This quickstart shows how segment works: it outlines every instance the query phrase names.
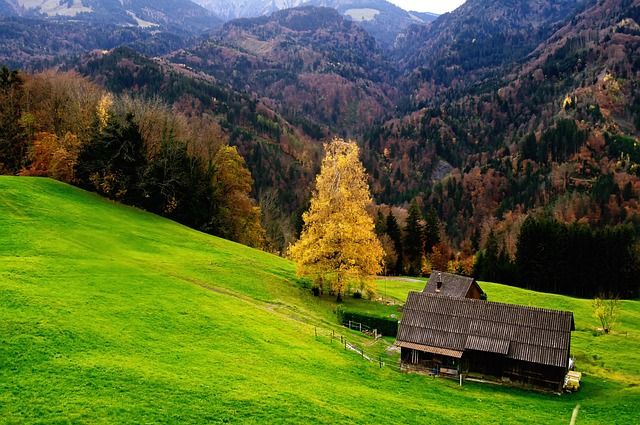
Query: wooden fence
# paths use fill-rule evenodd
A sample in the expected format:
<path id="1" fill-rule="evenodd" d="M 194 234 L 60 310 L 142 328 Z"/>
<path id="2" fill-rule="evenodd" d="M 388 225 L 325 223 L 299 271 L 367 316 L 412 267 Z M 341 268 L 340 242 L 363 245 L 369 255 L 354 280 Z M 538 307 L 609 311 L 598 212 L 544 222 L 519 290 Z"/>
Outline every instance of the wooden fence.
<path id="1" fill-rule="evenodd" d="M 375 343 L 380 339 L 380 335 L 376 335 L 370 344 L 358 344 L 352 341 L 349 341 L 346 336 L 336 332 L 333 330 L 330 331 L 322 328 L 315 327 L 314 331 L 316 338 L 328 338 L 332 343 L 339 344 L 343 347 L 344 350 L 355 352 L 364 360 L 377 365 L 381 368 L 384 367 L 388 367 L 400 371 L 401 367 L 400 361 L 397 361 L 372 352 L 366 349 Z M 359 327 L 355 327 L 355 330 L 363 329 Z"/>

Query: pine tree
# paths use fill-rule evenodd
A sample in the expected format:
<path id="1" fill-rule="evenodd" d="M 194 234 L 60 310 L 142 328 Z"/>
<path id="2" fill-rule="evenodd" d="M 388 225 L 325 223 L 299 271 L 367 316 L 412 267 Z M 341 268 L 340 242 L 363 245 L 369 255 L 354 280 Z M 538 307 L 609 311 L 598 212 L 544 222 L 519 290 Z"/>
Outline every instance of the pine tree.
<path id="1" fill-rule="evenodd" d="M 424 248 L 427 253 L 432 252 L 432 248 L 440 242 L 440 224 L 438 216 L 435 208 L 431 207 L 427 213 L 425 218 L 424 235 Z"/>
<path id="2" fill-rule="evenodd" d="M 484 263 L 481 269 L 480 279 L 487 281 L 495 282 L 498 276 L 499 256 L 498 240 L 493 230 L 490 230 L 487 240 L 484 252 Z"/>
<path id="3" fill-rule="evenodd" d="M 389 210 L 389 213 L 386 219 L 386 231 L 389 236 L 393 242 L 396 254 L 396 261 L 395 266 L 392 272 L 396 275 L 400 275 L 402 271 L 404 259 L 403 253 L 402 234 L 401 230 L 398 224 L 396 219 L 391 210 Z"/>
<path id="4" fill-rule="evenodd" d="M 406 222 L 405 230 L 405 237 L 404 244 L 409 263 L 409 274 L 414 275 L 420 274 L 422 257 L 424 252 L 424 245 L 422 219 L 420 208 L 415 200 L 413 200 L 410 205 Z"/>
<path id="5" fill-rule="evenodd" d="M 123 117 L 112 115 L 108 117 L 104 129 L 85 145 L 79 153 L 76 168 L 76 173 L 82 186 L 87 188 L 94 189 L 102 195 L 132 205 L 139 206 L 145 193 L 145 186 L 148 182 L 144 174 L 147 168 L 146 148 L 138 126 L 135 122 L 133 114 L 129 112 Z"/>
<path id="6" fill-rule="evenodd" d="M 384 253 L 380 243 L 374 232 L 374 223 L 365 208 L 371 201 L 371 197 L 364 168 L 358 157 L 359 149 L 353 141 L 345 142 L 341 139 L 335 139 L 325 147 L 327 152 L 322 164 L 321 171 L 316 180 L 316 189 L 312 197 L 309 211 L 303 214 L 304 226 L 300 238 L 295 245 L 290 247 L 290 254 L 296 262 L 298 275 L 314 277 L 316 287 L 323 288 L 325 282 L 329 282 L 331 290 L 336 294 L 338 302 L 346 292 L 350 283 L 355 280 L 370 294 L 374 293 L 374 284 L 371 277 L 382 271 L 381 263 Z"/>
<path id="7" fill-rule="evenodd" d="M 386 219 L 383 214 L 380 208 L 378 210 L 375 222 L 375 232 L 378 237 L 382 237 L 387 231 Z"/>

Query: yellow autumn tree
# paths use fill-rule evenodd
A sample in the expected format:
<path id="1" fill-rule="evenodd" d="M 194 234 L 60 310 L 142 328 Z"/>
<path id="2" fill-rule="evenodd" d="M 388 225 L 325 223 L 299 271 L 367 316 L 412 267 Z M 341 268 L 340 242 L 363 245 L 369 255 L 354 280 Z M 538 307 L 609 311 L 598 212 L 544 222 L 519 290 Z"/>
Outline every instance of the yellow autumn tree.
<path id="1" fill-rule="evenodd" d="M 335 138 L 330 144 L 325 145 L 326 155 L 322 163 L 321 171 L 316 180 L 316 190 L 313 192 L 309 210 L 303 215 L 304 225 L 300 239 L 290 249 L 290 254 L 296 263 L 298 275 L 313 278 L 316 286 L 322 289 L 327 283 L 340 301 L 351 283 L 356 283 L 370 294 L 375 294 L 375 285 L 372 278 L 382 270 L 383 249 L 374 232 L 374 223 L 365 208 L 372 201 L 364 168 L 358 158 L 359 150 L 356 143 Z"/>

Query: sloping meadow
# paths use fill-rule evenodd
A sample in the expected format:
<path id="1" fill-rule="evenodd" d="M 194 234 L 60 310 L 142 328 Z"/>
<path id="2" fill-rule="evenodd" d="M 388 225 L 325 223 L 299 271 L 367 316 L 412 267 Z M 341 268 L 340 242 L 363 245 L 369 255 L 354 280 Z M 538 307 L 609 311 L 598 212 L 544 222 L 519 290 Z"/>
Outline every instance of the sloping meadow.
<path id="1" fill-rule="evenodd" d="M 435 423 L 450 421 L 466 423 L 569 423 L 573 408 L 580 403 L 579 423 L 631 423 L 637 419 L 640 398 L 638 365 L 623 361 L 625 352 L 638 342 L 638 306 L 626 301 L 622 333 L 597 337 L 579 315 L 588 313 L 581 300 L 562 298 L 566 309 L 576 308 L 575 348 L 593 371 L 603 365 L 616 369 L 585 376 L 580 393 L 559 396 L 500 386 L 472 383 L 459 387 L 456 382 L 400 373 L 366 361 L 327 338 L 315 336 L 314 327 L 339 330 L 330 301 L 317 299 L 297 282 L 292 262 L 195 231 L 156 216 L 116 204 L 70 186 L 47 179 L 0 177 L 0 416 L 4 423 Z M 597 341 L 598 353 L 591 353 L 590 341 Z M 513 289 L 498 287 L 507 298 Z"/>

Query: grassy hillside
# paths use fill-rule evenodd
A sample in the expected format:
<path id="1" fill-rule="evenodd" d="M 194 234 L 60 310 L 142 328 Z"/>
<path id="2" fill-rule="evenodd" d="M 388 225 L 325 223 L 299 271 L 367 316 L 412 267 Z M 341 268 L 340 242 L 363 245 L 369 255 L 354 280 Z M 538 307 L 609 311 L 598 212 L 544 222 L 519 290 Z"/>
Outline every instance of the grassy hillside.
<path id="1" fill-rule="evenodd" d="M 285 260 L 191 230 L 171 222 L 130 208 L 122 207 L 77 189 L 46 179 L 0 177 L 0 423 L 441 423 L 447 421 L 470 423 L 568 423 L 576 403 L 581 405 L 578 423 L 632 423 L 637 419 L 640 396 L 640 361 L 637 353 L 640 340 L 640 308 L 637 302 L 625 302 L 618 330 L 625 333 L 595 337 L 587 301 L 538 295 L 496 285 L 483 285 L 490 298 L 574 309 L 578 331 L 574 335 L 574 350 L 588 371 L 581 392 L 560 396 L 468 382 L 461 389 L 455 382 L 401 373 L 366 361 L 327 338 L 314 336 L 314 324 L 328 329 L 333 326 L 332 303 L 314 297 L 296 282 L 293 265 Z"/>

